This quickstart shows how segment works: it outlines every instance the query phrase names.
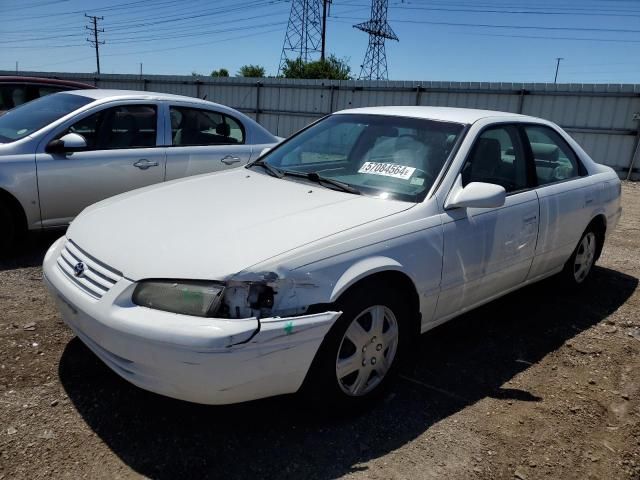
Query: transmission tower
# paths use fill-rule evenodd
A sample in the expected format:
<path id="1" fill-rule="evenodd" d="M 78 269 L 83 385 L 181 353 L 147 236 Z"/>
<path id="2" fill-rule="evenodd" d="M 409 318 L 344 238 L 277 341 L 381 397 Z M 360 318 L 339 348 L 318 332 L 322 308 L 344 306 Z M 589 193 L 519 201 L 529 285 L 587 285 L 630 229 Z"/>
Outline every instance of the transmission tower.
<path id="1" fill-rule="evenodd" d="M 292 0 L 292 4 L 279 65 L 278 73 L 281 72 L 285 64 L 286 60 L 295 60 L 300 59 L 304 62 L 314 61 L 318 59 L 321 53 L 323 32 L 323 0 Z"/>
<path id="2" fill-rule="evenodd" d="M 386 39 L 398 41 L 398 38 L 387 21 L 388 0 L 372 0 L 371 13 L 370 20 L 353 26 L 369 34 L 369 39 L 368 46 L 363 64 L 362 63 L 359 79 L 378 80 L 388 80 L 388 75 L 385 42 Z"/>

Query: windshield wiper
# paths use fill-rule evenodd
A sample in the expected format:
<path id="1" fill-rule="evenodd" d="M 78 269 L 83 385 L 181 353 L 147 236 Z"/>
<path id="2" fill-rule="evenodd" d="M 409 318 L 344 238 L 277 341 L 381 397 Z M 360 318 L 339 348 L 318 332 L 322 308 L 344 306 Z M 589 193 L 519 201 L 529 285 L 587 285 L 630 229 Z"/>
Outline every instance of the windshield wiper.
<path id="1" fill-rule="evenodd" d="M 247 169 L 254 166 L 260 166 L 264 168 L 269 174 L 277 178 L 281 178 L 285 175 L 282 171 L 277 168 L 272 166 L 261 159 L 259 159 L 247 165 Z"/>
<path id="2" fill-rule="evenodd" d="M 315 172 L 307 172 L 309 173 L 287 170 L 282 170 L 281 172 L 283 175 L 294 176 L 308 179 L 319 184 L 328 184 L 337 188 L 342 191 L 349 193 L 360 195 L 361 193 L 359 190 L 344 182 L 339 181 L 331 178 L 321 176 Z"/>

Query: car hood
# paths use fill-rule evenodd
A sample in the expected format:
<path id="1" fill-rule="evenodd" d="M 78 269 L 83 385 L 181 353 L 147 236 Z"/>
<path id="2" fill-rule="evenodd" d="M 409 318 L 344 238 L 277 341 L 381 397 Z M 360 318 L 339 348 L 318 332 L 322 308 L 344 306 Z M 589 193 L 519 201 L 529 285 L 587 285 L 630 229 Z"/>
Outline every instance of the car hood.
<path id="1" fill-rule="evenodd" d="M 328 189 L 318 185 L 275 178 L 255 170 L 239 169 L 233 171 L 191 177 L 133 191 L 105 200 L 85 209 L 69 228 L 67 236 L 90 255 L 133 280 L 152 278 L 224 279 L 255 264 L 314 241 L 410 208 L 414 204 L 351 194 Z"/>

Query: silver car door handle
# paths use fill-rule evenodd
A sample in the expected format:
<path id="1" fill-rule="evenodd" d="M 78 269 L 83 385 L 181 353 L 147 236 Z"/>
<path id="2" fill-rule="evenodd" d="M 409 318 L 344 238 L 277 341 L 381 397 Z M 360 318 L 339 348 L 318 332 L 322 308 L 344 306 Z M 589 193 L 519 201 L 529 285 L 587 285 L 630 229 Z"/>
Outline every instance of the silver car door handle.
<path id="1" fill-rule="evenodd" d="M 151 167 L 159 165 L 157 161 L 151 161 L 147 159 L 141 159 L 137 161 L 132 165 L 142 170 L 145 170 Z"/>
<path id="2" fill-rule="evenodd" d="M 225 157 L 221 158 L 221 162 L 226 163 L 224 164 L 229 165 L 240 162 L 242 160 L 238 157 L 237 157 L 230 155 L 226 155 Z"/>

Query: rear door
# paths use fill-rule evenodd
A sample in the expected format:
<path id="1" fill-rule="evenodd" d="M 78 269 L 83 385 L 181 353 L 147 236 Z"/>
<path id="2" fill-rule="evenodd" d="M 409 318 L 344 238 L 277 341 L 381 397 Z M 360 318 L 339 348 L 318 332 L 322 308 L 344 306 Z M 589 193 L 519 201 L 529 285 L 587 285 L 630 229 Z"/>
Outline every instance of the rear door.
<path id="1" fill-rule="evenodd" d="M 164 181 L 165 156 L 164 149 L 158 146 L 163 124 L 158 113 L 158 105 L 153 102 L 119 102 L 115 105 L 101 106 L 66 124 L 54 133 L 44 138 L 39 146 L 36 155 L 41 216 L 43 226 L 54 226 L 67 224 L 86 207 L 96 202 L 120 193 Z M 44 150 L 48 142 L 71 132 L 81 134 L 87 141 L 87 150 L 66 154 L 48 153 Z"/>
<path id="2" fill-rule="evenodd" d="M 572 253 L 591 218 L 597 202 L 597 190 L 575 153 L 559 133 L 550 127 L 543 125 L 527 124 L 522 126 L 530 155 L 534 160 L 538 195 L 540 203 L 540 233 L 536 251 L 536 257 L 531 269 L 530 278 L 534 278 L 561 268 Z"/>
<path id="3" fill-rule="evenodd" d="M 532 186 L 531 174 L 518 128 L 513 125 L 500 125 L 487 128 L 480 133 L 459 175 L 458 181 L 464 186 L 472 182 L 485 182 L 503 186 L 507 193 L 505 205 L 497 208 L 455 208 L 443 211 L 442 218 L 444 237 L 443 268 L 441 290 L 435 318 L 440 319 L 465 311 L 522 283 L 526 278 L 533 260 L 538 230 L 539 205 L 536 193 Z"/>
<path id="4" fill-rule="evenodd" d="M 167 160 L 166 179 L 170 180 L 183 177 L 234 168 L 247 164 L 252 154 L 252 148 L 247 142 L 247 132 L 241 121 L 228 114 L 205 108 L 173 104 L 169 104 L 170 136 L 166 140 L 168 145 L 166 150 Z"/>

